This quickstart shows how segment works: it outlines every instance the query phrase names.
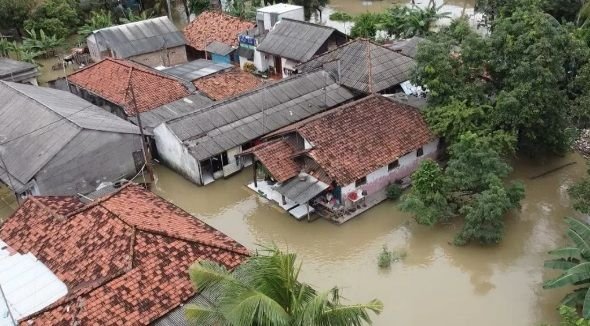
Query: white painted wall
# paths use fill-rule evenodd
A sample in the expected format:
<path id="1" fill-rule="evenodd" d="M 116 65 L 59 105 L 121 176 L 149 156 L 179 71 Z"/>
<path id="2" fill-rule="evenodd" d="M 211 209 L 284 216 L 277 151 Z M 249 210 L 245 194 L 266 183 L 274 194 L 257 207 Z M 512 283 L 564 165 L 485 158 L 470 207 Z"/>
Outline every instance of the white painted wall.
<path id="1" fill-rule="evenodd" d="M 283 78 L 286 78 L 290 76 L 286 74 L 285 73 L 285 68 L 294 71 L 297 64 L 300 64 L 297 62 L 289 59 L 283 58 L 281 58 L 282 66 L 283 69 L 281 73 L 282 73 Z"/>
<path id="2" fill-rule="evenodd" d="M 279 19 L 286 18 L 294 19 L 295 20 L 304 21 L 304 9 L 302 6 L 301 8 L 292 10 L 287 12 L 285 12 L 279 15 Z"/>
<path id="3" fill-rule="evenodd" d="M 188 152 L 188 148 L 173 134 L 165 122 L 157 127 L 153 131 L 159 155 L 167 165 L 194 183 L 201 185 L 200 169 L 199 162 Z"/>
<path id="4" fill-rule="evenodd" d="M 399 165 L 398 167 L 388 172 L 388 165 L 382 167 L 372 172 L 366 176 L 367 181 L 365 185 L 359 187 L 355 187 L 355 182 L 342 187 L 342 195 L 345 202 L 348 193 L 360 190 L 366 190 L 369 195 L 382 191 L 390 184 L 399 179 L 402 179 L 410 175 L 415 171 L 421 161 L 428 158 L 434 159 L 438 153 L 437 152 L 439 140 L 436 139 L 431 142 L 423 146 L 423 154 L 421 157 L 417 157 L 417 150 L 413 151 L 403 156 L 398 159 Z"/>
<path id="5" fill-rule="evenodd" d="M 237 146 L 227 151 L 228 162 L 224 162 L 225 164 L 223 167 L 224 176 L 227 177 L 235 173 L 240 170 L 241 170 L 242 166 L 238 163 L 240 162 L 234 157 L 242 152 L 242 148 L 241 146 Z"/>

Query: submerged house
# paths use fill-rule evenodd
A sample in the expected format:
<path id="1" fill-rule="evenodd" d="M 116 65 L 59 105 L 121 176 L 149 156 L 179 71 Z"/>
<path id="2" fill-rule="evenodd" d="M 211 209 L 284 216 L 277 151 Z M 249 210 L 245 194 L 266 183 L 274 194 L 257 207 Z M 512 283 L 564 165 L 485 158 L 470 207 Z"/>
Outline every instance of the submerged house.
<path id="1" fill-rule="evenodd" d="M 68 76 L 69 87 L 71 92 L 93 103 L 122 118 L 133 121 L 138 112 L 144 113 L 187 96 L 196 91 L 193 84 L 148 67 L 127 60 L 107 58 L 99 62 L 78 71 Z"/>
<path id="2" fill-rule="evenodd" d="M 295 66 L 301 63 L 309 60 L 313 57 L 324 53 L 337 47 L 347 42 L 346 35 L 331 27 L 324 26 L 298 20 L 284 18 L 276 23 L 256 48 L 256 51 L 260 52 L 266 55 L 258 70 L 263 71 L 270 69 L 276 74 L 284 78 L 295 73 Z"/>
<path id="3" fill-rule="evenodd" d="M 128 59 L 151 67 L 162 66 L 171 66 L 183 63 L 187 61 L 186 47 L 186 41 L 183 35 L 169 19 L 165 16 L 121 25 L 112 26 L 94 31 L 91 35 L 87 37 L 87 44 L 92 61 L 97 62 L 108 57 L 120 59 Z"/>
<path id="4" fill-rule="evenodd" d="M 13 60 L 9 58 L 0 58 L 0 80 L 29 84 L 37 86 L 38 84 L 37 78 L 40 74 L 37 65 L 26 62 L 19 61 Z"/>
<path id="5" fill-rule="evenodd" d="M 139 128 L 134 125 L 109 113 L 102 109 L 70 93 L 54 89 L 0 81 L 0 172 L 0 180 L 20 196 L 33 195 L 69 195 L 91 192 L 103 182 L 110 182 L 135 175 L 144 165 Z"/>
<path id="6" fill-rule="evenodd" d="M 267 136 L 268 141 L 249 149 L 240 155 L 255 157 L 255 172 L 259 163 L 267 174 L 265 180 L 254 180 L 249 187 L 275 201 L 292 215 L 300 220 L 314 211 L 341 224 L 385 199 L 386 188 L 391 184 L 404 182 L 417 167 L 421 160 L 437 156 L 439 140 L 429 129 L 418 109 L 380 95 L 371 95 L 286 127 Z"/>
<path id="7" fill-rule="evenodd" d="M 316 71 L 311 73 L 298 75 L 214 104 L 204 108 L 196 108 L 195 111 L 162 124 L 154 129 L 154 135 L 159 154 L 165 163 L 196 184 L 206 185 L 218 178 L 226 177 L 240 170 L 250 162 L 246 160 L 240 160 L 235 157 L 246 149 L 253 146 L 256 140 L 264 135 L 328 109 L 354 99 L 357 94 L 340 85 L 328 74 L 322 71 Z"/>
<path id="8" fill-rule="evenodd" d="M 312 59 L 295 67 L 297 71 L 302 73 L 322 69 L 330 73 L 341 84 L 349 88 L 366 94 L 379 93 L 383 94 L 401 92 L 401 84 L 411 79 L 416 64 L 413 59 L 391 49 L 364 39 L 356 39 Z"/>
<path id="9" fill-rule="evenodd" d="M 54 303 L 30 314 L 16 315 L 17 322 L 24 325 L 187 325 L 183 305 L 210 300 L 206 293 L 195 292 L 187 270 L 196 261 L 211 260 L 232 270 L 247 258 L 248 250 L 231 238 L 172 204 L 135 184 L 127 183 L 112 194 L 97 198 L 85 205 L 76 197 L 29 197 L 17 211 L 0 226 L 0 237 L 14 255 L 30 253 L 58 279 L 52 295 Z M 35 275 L 34 284 L 26 284 L 27 277 L 34 270 L 29 268 L 1 285 L 23 294 L 34 285 L 41 285 L 40 273 Z M 51 289 L 42 288 L 27 298 L 30 303 L 37 301 L 39 296 Z M 12 269 L 2 269 L 1 275 L 19 268 L 12 263 Z"/>
<path id="10" fill-rule="evenodd" d="M 230 63 L 237 62 L 236 50 L 238 45 L 238 36 L 242 33 L 254 27 L 254 23 L 242 20 L 219 11 L 205 11 L 198 16 L 186 26 L 183 32 L 187 42 L 187 52 L 189 60 L 200 59 L 211 59 L 216 63 Z"/>

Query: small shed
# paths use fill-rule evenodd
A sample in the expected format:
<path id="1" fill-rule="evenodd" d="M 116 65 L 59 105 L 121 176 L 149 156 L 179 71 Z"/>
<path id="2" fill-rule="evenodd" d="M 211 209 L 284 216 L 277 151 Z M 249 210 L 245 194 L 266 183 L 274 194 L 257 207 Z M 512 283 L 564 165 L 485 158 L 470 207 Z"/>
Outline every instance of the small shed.
<path id="1" fill-rule="evenodd" d="M 206 46 L 205 51 L 211 54 L 211 58 L 214 63 L 218 63 L 229 64 L 234 61 L 233 54 L 235 49 L 228 45 L 217 41 L 213 41 Z"/>

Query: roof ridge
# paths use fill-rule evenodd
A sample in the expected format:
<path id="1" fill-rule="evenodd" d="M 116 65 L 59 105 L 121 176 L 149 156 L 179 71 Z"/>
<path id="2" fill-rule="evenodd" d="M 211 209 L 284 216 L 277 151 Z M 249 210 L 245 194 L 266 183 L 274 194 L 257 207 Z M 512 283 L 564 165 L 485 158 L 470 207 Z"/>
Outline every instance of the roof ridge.
<path id="1" fill-rule="evenodd" d="M 134 183 L 130 181 L 126 183 L 125 183 L 120 187 L 111 193 L 102 197 L 99 198 L 87 204 L 82 207 L 72 211 L 64 216 L 67 217 L 72 217 L 70 216 L 76 215 L 86 210 L 93 208 L 98 205 L 101 205 L 105 201 L 109 199 L 113 196 L 121 191 L 130 185 Z"/>
<path id="2" fill-rule="evenodd" d="M 238 95 L 218 102 L 214 102 L 210 105 L 200 109 L 186 113 L 164 123 L 169 124 L 181 120 L 189 116 L 200 114 L 208 112 L 221 105 L 224 105 L 228 103 L 234 102 L 244 97 L 248 96 L 265 91 L 278 85 L 281 85 L 290 81 L 305 77 L 309 75 L 314 74 L 318 72 L 318 70 L 314 70 L 306 73 L 298 74 L 293 75 L 287 78 L 281 79 L 280 81 L 266 85 L 265 87 L 259 87 Z M 334 79 L 330 76 L 329 77 L 334 83 Z"/>
<path id="3" fill-rule="evenodd" d="M 127 26 L 136 25 L 144 23 L 151 21 L 163 19 L 170 19 L 166 16 L 158 16 L 160 17 L 155 17 L 142 20 L 123 24 L 114 25 L 106 27 L 101 28 L 93 31 L 92 33 L 93 33 L 105 30 L 113 29 L 117 29 L 123 26 Z"/>
<path id="4" fill-rule="evenodd" d="M 307 25 L 317 27 L 328 29 L 330 29 L 334 31 L 338 31 L 337 29 L 329 26 L 325 25 L 318 24 L 307 21 L 303 21 L 291 18 L 283 17 L 280 21 L 276 22 L 279 23 L 282 21 L 289 21 L 293 22 Z"/>
<path id="5" fill-rule="evenodd" d="M 52 108 L 38 100 L 32 97 L 20 90 L 12 86 L 11 82 L 1 81 L 0 82 L 13 90 L 15 92 L 33 101 L 50 111 L 57 116 L 62 118 L 59 120 L 66 120 L 75 126 L 80 130 L 85 129 L 70 119 L 68 115 L 63 115 L 57 112 Z M 85 110 L 94 106 L 92 103 L 86 101 L 89 105 L 80 110 Z M 44 87 L 35 86 L 31 85 L 25 85 L 26 87 L 30 87 L 34 88 L 43 89 Z M 59 90 L 59 91 L 72 95 L 71 93 Z M 13 83 L 16 84 L 18 83 Z"/>

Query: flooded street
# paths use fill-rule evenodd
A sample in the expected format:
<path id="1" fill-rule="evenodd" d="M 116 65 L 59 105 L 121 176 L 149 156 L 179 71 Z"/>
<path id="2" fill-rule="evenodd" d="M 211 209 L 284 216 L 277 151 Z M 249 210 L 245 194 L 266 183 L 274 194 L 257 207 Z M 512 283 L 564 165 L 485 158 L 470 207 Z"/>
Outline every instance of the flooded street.
<path id="1" fill-rule="evenodd" d="M 400 212 L 394 203 L 386 202 L 344 225 L 337 226 L 323 220 L 310 223 L 296 221 L 245 187 L 252 175 L 249 169 L 231 178 L 203 187 L 195 186 L 163 166 L 157 166 L 158 181 L 154 191 L 236 239 L 252 250 L 257 244 L 274 242 L 297 253 L 304 263 L 303 279 L 322 289 L 337 285 L 344 288 L 344 296 L 352 300 L 366 301 L 372 298 L 379 298 L 385 303 L 385 311 L 375 320 L 377 325 L 538 325 L 542 322 L 557 323 L 555 309 L 564 292 L 559 290 L 545 291 L 540 286 L 544 273 L 543 264 L 548 250 L 565 243 L 562 218 L 571 213 L 566 187 L 585 174 L 586 168 L 584 159 L 571 153 L 568 157 L 535 164 L 529 161 L 516 162 L 515 176 L 526 184 L 527 195 L 521 210 L 508 219 L 505 238 L 501 245 L 494 247 L 480 247 L 476 245 L 456 247 L 449 244 L 459 226 L 455 225 L 433 228 L 418 225 L 406 214 Z M 404 251 L 408 254 L 404 260 L 393 264 L 390 270 L 378 270 L 377 255 L 384 244 L 391 249 Z M 573 160 L 578 163 L 534 180 L 528 178 Z"/>

